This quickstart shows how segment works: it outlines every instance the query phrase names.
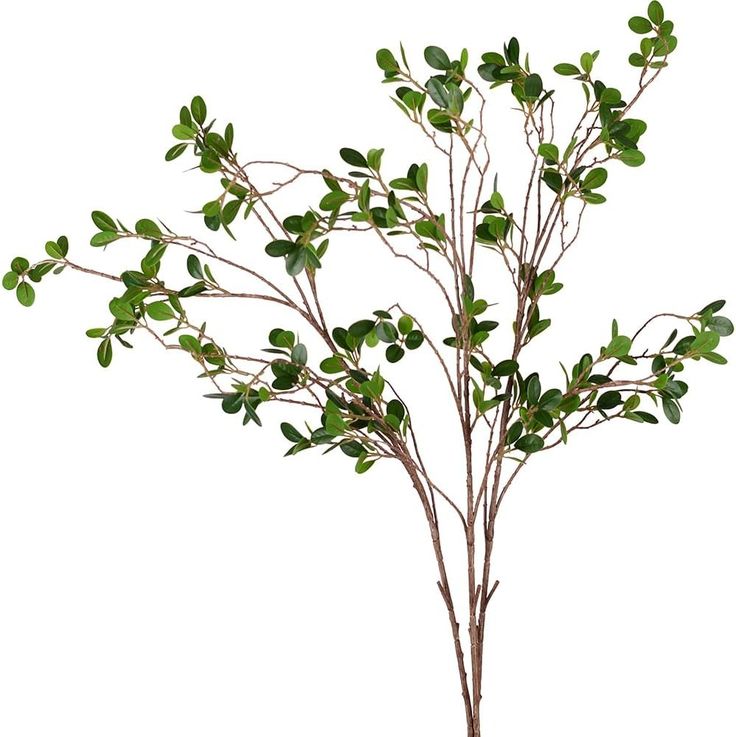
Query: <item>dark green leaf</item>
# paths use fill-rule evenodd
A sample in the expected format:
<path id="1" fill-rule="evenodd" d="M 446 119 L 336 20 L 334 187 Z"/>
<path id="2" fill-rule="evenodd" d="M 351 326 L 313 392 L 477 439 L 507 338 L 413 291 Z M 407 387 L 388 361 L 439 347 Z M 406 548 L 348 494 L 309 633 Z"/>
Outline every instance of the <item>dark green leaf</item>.
<path id="1" fill-rule="evenodd" d="M 492 374 L 499 377 L 512 375 L 518 370 L 519 366 L 517 362 L 513 360 L 508 359 L 500 362 L 495 365 L 492 371 Z"/>
<path id="2" fill-rule="evenodd" d="M 662 403 L 663 411 L 666 418 L 673 424 L 679 424 L 681 416 L 680 411 L 675 401 L 666 397 L 662 397 Z"/>
<path id="3" fill-rule="evenodd" d="M 537 452 L 544 447 L 544 441 L 541 436 L 534 434 L 528 434 L 518 439 L 513 446 L 519 450 L 528 454 Z"/>
<path id="4" fill-rule="evenodd" d="M 280 426 L 281 431 L 285 438 L 291 442 L 295 443 L 300 441 L 304 439 L 304 436 L 292 425 L 286 422 L 282 422 Z"/>
<path id="5" fill-rule="evenodd" d="M 369 168 L 368 163 L 364 156 L 354 149 L 348 148 L 341 148 L 339 152 L 342 159 L 351 166 L 355 166 L 361 168 Z"/>
<path id="6" fill-rule="evenodd" d="M 424 58 L 428 65 L 434 69 L 444 71 L 450 69 L 451 65 L 451 61 L 445 51 L 439 47 L 435 46 L 427 46 L 424 51 Z"/>
<path id="7" fill-rule="evenodd" d="M 104 338 L 99 345 L 97 351 L 97 359 L 100 365 L 105 368 L 109 366 L 112 360 L 113 352 L 112 346 L 110 338 Z"/>
<path id="8" fill-rule="evenodd" d="M 195 96 L 191 102 L 191 112 L 195 121 L 201 125 L 205 122 L 207 111 L 206 105 L 201 96 Z"/>

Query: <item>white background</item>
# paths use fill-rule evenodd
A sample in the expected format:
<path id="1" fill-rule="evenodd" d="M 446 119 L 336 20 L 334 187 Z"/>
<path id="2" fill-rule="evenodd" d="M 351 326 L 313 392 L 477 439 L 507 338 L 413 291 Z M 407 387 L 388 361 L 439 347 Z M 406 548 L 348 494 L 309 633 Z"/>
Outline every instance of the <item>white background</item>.
<path id="1" fill-rule="evenodd" d="M 385 465 L 357 478 L 344 457 L 308 455 L 284 460 L 278 412 L 264 412 L 266 428 L 244 428 L 208 400 L 188 361 L 140 339 L 105 372 L 83 330 L 104 323 L 109 287 L 78 275 L 45 278 L 32 311 L 22 308 L 9 293 L 2 300 L 0 550 L 0 732 L 4 737 L 258 735 L 455 737 L 465 732 L 445 612 L 436 589 L 434 564 L 420 508 L 397 469 Z M 46 239 L 67 233 L 76 259 L 115 271 L 135 263 L 130 255 L 88 249 L 90 209 L 104 209 L 127 222 L 151 216 L 202 234 L 195 210 L 213 193 L 215 182 L 162 159 L 179 106 L 201 93 L 219 121 L 233 120 L 241 153 L 340 169 L 337 148 L 386 146 L 385 165 L 396 176 L 428 149 L 390 102 L 374 62 L 375 49 L 404 42 L 418 68 L 424 45 L 440 44 L 456 57 L 464 44 L 474 59 L 516 34 L 547 81 L 554 64 L 600 48 L 599 75 L 628 94 L 636 79 L 625 59 L 637 44 L 625 21 L 647 4 L 628 1 L 603 8 L 588 2 L 442 3 L 190 3 L 27 3 L 6 8 L 0 33 L 3 229 L 0 256 L 40 258 Z M 495 574 L 501 579 L 490 624 L 485 707 L 486 731 L 499 737 L 732 736 L 736 731 L 734 710 L 736 507 L 732 460 L 733 368 L 707 364 L 690 370 L 681 426 L 609 426 L 578 436 L 568 448 L 543 454 L 525 471 L 501 515 Z M 569 363 L 606 341 L 612 316 L 630 333 L 654 311 L 693 311 L 715 298 L 735 298 L 728 108 L 732 101 L 732 9 L 721 2 L 668 2 L 680 41 L 670 69 L 643 100 L 638 114 L 651 124 L 642 144 L 649 161 L 638 171 L 611 166 L 607 205 L 590 210 L 582 238 L 559 275 L 567 287 L 548 304 L 553 323 L 526 367 L 558 381 L 557 359 Z M 367 239 L 333 243 L 328 312 L 344 325 L 397 297 L 421 308 L 421 295 L 394 261 L 370 262 L 378 246 Z M 428 353 L 404 361 L 396 374 L 421 396 L 427 454 L 459 491 L 447 412 L 434 404 L 435 375 L 415 375 Z M 521 197 L 514 174 L 520 138 L 506 89 L 494 95 L 491 132 L 507 200 Z M 210 317 L 228 335 L 256 351 L 273 325 L 247 303 Z M 265 240 L 248 237 L 223 249 L 260 260 Z M 383 280 L 376 296 L 338 278 Z M 557 78 L 566 105 L 580 103 L 573 82 Z M 488 273 L 500 267 L 488 254 Z"/>

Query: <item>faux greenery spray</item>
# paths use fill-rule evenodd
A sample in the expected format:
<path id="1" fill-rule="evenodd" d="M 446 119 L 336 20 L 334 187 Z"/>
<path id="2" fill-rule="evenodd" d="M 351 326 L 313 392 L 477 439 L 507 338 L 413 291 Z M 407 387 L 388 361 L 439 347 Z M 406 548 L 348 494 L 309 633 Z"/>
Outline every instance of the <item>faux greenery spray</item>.
<path id="1" fill-rule="evenodd" d="M 469 737 L 479 737 L 487 612 L 498 583 L 490 573 L 497 513 L 512 483 L 534 455 L 567 442 L 574 433 L 611 421 L 657 424 L 657 413 L 677 424 L 688 385 L 680 378 L 690 361 L 727 362 L 715 349 L 734 330 L 719 300 L 687 314 L 657 313 L 632 334 L 621 333 L 615 320 L 605 345 L 563 368 L 558 386 L 546 386 L 524 361 L 524 348 L 551 325 L 544 315 L 545 302 L 564 287 L 556 277 L 562 260 L 579 237 L 581 220 L 588 207 L 603 204 L 608 166 L 638 167 L 646 160 L 639 146 L 648 125 L 633 115 L 637 102 L 666 66 L 678 42 L 659 2 L 650 2 L 646 16 L 630 18 L 629 27 L 641 40 L 629 59 L 639 79 L 627 94 L 595 77 L 596 53 L 583 53 L 578 64 L 560 62 L 554 71 L 581 89 L 581 113 L 573 131 L 555 129 L 555 93 L 531 66 L 514 37 L 498 52 L 484 52 L 476 72 L 470 72 L 467 49 L 454 60 L 441 48 L 429 45 L 423 53 L 430 75 L 413 72 L 405 54 L 381 48 L 375 57 L 387 84 L 396 84 L 393 101 L 430 145 L 443 173 L 413 162 L 400 178 L 385 177 L 381 149 L 339 151 L 349 170 L 344 173 L 299 168 L 290 162 L 242 161 L 235 152 L 233 125 L 216 130 L 201 96 L 181 109 L 167 161 L 188 154 L 220 189 L 200 210 L 207 228 L 232 235 L 238 220 L 256 220 L 267 255 L 284 263 L 284 279 L 272 279 L 247 264 L 219 256 L 210 245 L 150 219 L 140 219 L 132 229 L 102 211 L 93 212 L 92 246 L 116 248 L 137 239 L 149 245 L 140 265 L 116 275 L 90 269 L 71 259 L 64 235 L 46 244 L 46 257 L 33 264 L 23 257 L 14 258 L 2 284 L 25 306 L 34 304 L 36 283 L 48 274 L 73 270 L 106 280 L 119 291 L 109 304 L 108 324 L 86 331 L 97 343 L 98 363 L 109 367 L 115 351 L 143 332 L 164 346 L 188 353 L 227 414 L 240 415 L 244 424 L 260 425 L 262 405 L 286 403 L 302 407 L 310 420 L 302 427 L 281 423 L 289 454 L 337 450 L 355 460 L 355 470 L 362 475 L 378 460 L 393 459 L 404 468 L 426 518 L 438 570 L 437 586 L 448 615 Z M 447 317 L 438 339 L 418 317 L 393 304 L 336 324 L 320 299 L 320 273 L 329 268 L 328 237 L 356 231 L 371 231 L 381 246 L 429 283 Z M 461 495 L 439 487 L 421 456 L 411 412 L 391 378 L 391 365 L 403 360 L 437 363 L 442 386 L 458 420 L 453 430 L 465 451 Z M 287 328 L 263 328 L 270 347 L 243 355 L 228 352 L 204 324 L 189 319 L 187 304 L 213 298 L 266 301 L 283 307 Z M 530 171 L 522 193 L 499 191 L 483 123 L 489 89 L 509 92 L 520 115 Z M 513 322 L 501 329 L 484 294 L 482 268 L 495 261 L 514 291 Z M 445 563 L 439 511 L 443 505 L 464 534 L 468 570 L 451 586 Z M 312 178 L 325 188 L 316 206 L 285 217 L 274 210 L 273 196 L 296 181 Z M 266 164 L 284 171 L 284 180 L 268 189 L 256 186 L 253 172 Z M 188 280 L 161 277 L 163 264 L 185 253 Z M 296 335 L 300 327 L 315 335 L 322 352 L 313 358 Z M 431 178 L 442 177 L 448 201 L 435 202 Z M 223 271 L 244 285 L 236 292 L 221 285 Z M 673 324 L 655 337 L 650 332 L 669 320 Z M 657 349 L 640 347 L 644 336 L 656 343 Z M 341 305 L 341 316 L 349 316 L 349 305 Z"/>

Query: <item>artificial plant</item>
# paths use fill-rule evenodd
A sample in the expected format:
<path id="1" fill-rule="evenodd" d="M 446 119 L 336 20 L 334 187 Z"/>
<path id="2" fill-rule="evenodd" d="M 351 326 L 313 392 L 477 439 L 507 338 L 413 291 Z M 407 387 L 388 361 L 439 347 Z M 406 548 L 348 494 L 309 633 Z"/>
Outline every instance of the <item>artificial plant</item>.
<path id="1" fill-rule="evenodd" d="M 573 366 L 563 366 L 557 384 L 544 383 L 523 350 L 552 324 L 544 315 L 545 302 L 563 288 L 557 276 L 563 259 L 578 240 L 584 213 L 602 204 L 609 166 L 639 167 L 646 160 L 639 146 L 648 125 L 633 115 L 639 99 L 667 66 L 678 42 L 659 2 L 654 1 L 644 16 L 631 18 L 628 25 L 641 39 L 628 61 L 637 71 L 632 90 L 623 91 L 602 81 L 594 71 L 598 52 L 583 53 L 578 62 L 557 64 L 555 84 L 575 84 L 580 90 L 581 108 L 571 131 L 555 127 L 555 92 L 522 53 L 516 37 L 472 66 L 466 49 L 454 60 L 440 47 L 428 46 L 423 55 L 430 72 L 412 71 L 405 53 L 381 49 L 375 57 L 386 84 L 394 85 L 393 102 L 428 144 L 435 164 L 402 162 L 400 176 L 384 162 L 384 148 L 339 150 L 348 171 L 302 168 L 292 163 L 239 157 L 232 124 L 216 129 L 201 96 L 181 109 L 166 161 L 189 155 L 218 189 L 199 211 L 208 229 L 233 237 L 243 220 L 256 221 L 265 253 L 280 263 L 280 279 L 248 263 L 254 235 L 238 259 L 220 256 L 210 244 L 145 217 L 130 228 L 104 212 L 93 211 L 92 247 L 119 249 L 139 240 L 148 245 L 141 263 L 117 275 L 88 268 L 69 256 L 69 242 L 63 235 L 45 244 L 46 257 L 34 263 L 16 256 L 2 282 L 27 307 L 35 302 L 35 284 L 48 274 L 75 271 L 107 280 L 116 291 L 104 326 L 89 329 L 101 366 L 110 366 L 114 352 L 144 332 L 167 348 L 188 354 L 212 389 L 206 396 L 220 401 L 225 413 L 241 416 L 244 425 L 260 425 L 269 405 L 295 404 L 305 412 L 305 424 L 280 423 L 290 457 L 306 451 L 339 452 L 355 460 L 355 471 L 365 473 L 380 459 L 399 462 L 426 518 L 438 571 L 437 586 L 448 615 L 469 737 L 480 737 L 483 660 L 488 608 L 498 583 L 492 575 L 491 559 L 498 511 L 513 482 L 534 456 L 565 443 L 579 431 L 615 421 L 656 425 L 658 414 L 677 424 L 688 385 L 680 378 L 690 361 L 726 362 L 716 350 L 721 337 L 734 331 L 718 300 L 699 309 L 656 314 L 632 332 L 620 330 L 616 320 L 601 347 L 583 353 Z M 334 250 L 358 231 L 371 232 L 380 246 L 429 283 L 446 318 L 441 325 L 427 325 L 419 309 L 402 304 L 376 305 L 372 314 L 351 314 L 350 304 L 339 304 L 339 319 L 323 304 L 320 275 L 330 269 L 329 239 Z M 457 489 L 441 488 L 420 452 L 420 429 L 391 374 L 392 365 L 402 360 L 437 364 L 441 381 L 433 395 L 445 392 L 457 421 L 446 433 L 454 433 L 465 454 Z M 199 318 L 190 317 L 190 305 L 215 298 L 269 303 L 283 307 L 283 327 L 263 326 L 264 349 L 230 352 Z M 510 92 L 528 154 L 526 186 L 522 191 L 500 191 L 485 130 L 488 91 Z M 484 289 L 484 269 L 502 270 L 514 296 L 511 324 L 499 325 Z M 440 533 L 446 523 L 462 528 L 467 564 L 461 580 L 450 582 Z M 276 195 L 297 181 L 314 180 L 323 190 L 302 212 L 276 212 Z M 186 255 L 187 279 L 162 273 L 179 254 Z M 263 187 L 257 173 L 265 169 L 283 171 L 279 183 Z M 305 331 L 319 348 L 309 353 L 298 332 Z M 658 331 L 666 320 L 678 325 Z"/>

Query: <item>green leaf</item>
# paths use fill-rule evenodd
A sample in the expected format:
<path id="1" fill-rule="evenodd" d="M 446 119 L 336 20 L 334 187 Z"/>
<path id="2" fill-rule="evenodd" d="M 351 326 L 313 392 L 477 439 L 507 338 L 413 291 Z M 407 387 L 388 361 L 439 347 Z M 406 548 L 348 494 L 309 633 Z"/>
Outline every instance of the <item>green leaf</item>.
<path id="1" fill-rule="evenodd" d="M 622 162 L 628 166 L 635 167 L 641 166 L 645 161 L 645 156 L 641 151 L 633 149 L 627 149 L 622 151 L 621 151 L 618 157 Z"/>
<path id="2" fill-rule="evenodd" d="M 448 108 L 450 102 L 448 92 L 442 83 L 437 78 L 431 78 L 427 83 L 427 91 L 434 102 L 441 108 Z"/>
<path id="3" fill-rule="evenodd" d="M 596 189 L 605 184 L 608 175 L 606 169 L 598 167 L 589 171 L 581 183 L 581 189 Z"/>
<path id="4" fill-rule="evenodd" d="M 308 358 L 308 354 L 306 346 L 298 342 L 293 348 L 291 354 L 291 358 L 293 362 L 297 364 L 302 366 L 306 365 Z"/>
<path id="5" fill-rule="evenodd" d="M 420 347 L 424 341 L 424 336 L 422 332 L 418 330 L 413 330 L 407 334 L 405 341 L 406 348 L 410 350 L 414 350 Z"/>
<path id="6" fill-rule="evenodd" d="M 632 342 L 630 338 L 622 335 L 618 335 L 610 341 L 605 351 L 605 354 L 610 357 L 620 358 L 626 356 L 632 348 Z"/>
<path id="7" fill-rule="evenodd" d="M 341 148 L 339 152 L 341 158 L 347 163 L 352 166 L 355 166 L 361 168 L 369 168 L 368 163 L 364 156 L 354 149 L 348 148 Z"/>
<path id="8" fill-rule="evenodd" d="M 18 283 L 19 279 L 19 275 L 14 271 L 10 271 L 5 274 L 2 280 L 3 287 L 7 290 L 14 290 Z"/>
<path id="9" fill-rule="evenodd" d="M 407 335 L 412 329 L 414 324 L 413 320 L 410 316 L 406 315 L 402 315 L 398 321 L 398 326 L 399 332 L 403 335 Z"/>
<path id="10" fill-rule="evenodd" d="M 334 355 L 323 360 L 320 364 L 320 368 L 324 373 L 333 374 L 342 373 L 345 369 L 344 360 L 338 356 Z"/>
<path id="11" fill-rule="evenodd" d="M 17 287 L 16 292 L 16 296 L 21 305 L 28 307 L 32 306 L 35 300 L 35 291 L 31 284 L 27 282 L 21 282 Z"/>
<path id="12" fill-rule="evenodd" d="M 375 323 L 374 321 L 365 319 L 367 320 L 361 320 L 354 323 L 348 328 L 348 333 L 356 338 L 360 338 L 364 337 L 373 330 Z"/>
<path id="13" fill-rule="evenodd" d="M 734 331 L 734 326 L 730 319 L 724 316 L 713 316 L 708 323 L 708 327 L 722 337 L 730 336 Z"/>
<path id="14" fill-rule="evenodd" d="M 30 265 L 29 261 L 23 257 L 17 257 L 12 259 L 11 264 L 11 270 L 19 275 L 28 270 Z"/>
<path id="15" fill-rule="evenodd" d="M 116 231 L 118 228 L 114 220 L 107 214 L 101 211 L 93 211 L 91 214 L 91 218 L 94 224 L 102 231 Z"/>
<path id="16" fill-rule="evenodd" d="M 561 75 L 566 76 L 572 76 L 581 74 L 581 70 L 576 66 L 572 64 L 568 63 L 561 63 L 554 66 L 554 71 Z"/>
<path id="17" fill-rule="evenodd" d="M 165 161 L 173 161 L 184 153 L 188 146 L 188 143 L 180 143 L 175 145 L 168 149 L 165 155 Z"/>
<path id="18" fill-rule="evenodd" d="M 633 53 L 628 56 L 629 64 L 640 69 L 646 65 L 646 59 L 642 54 L 638 53 Z"/>
<path id="19" fill-rule="evenodd" d="M 304 439 L 304 436 L 292 425 L 286 422 L 282 422 L 280 426 L 281 431 L 285 438 L 291 442 L 295 443 L 300 441 Z"/>
<path id="20" fill-rule="evenodd" d="M 536 405 L 540 398 L 541 392 L 541 384 L 537 373 L 531 373 L 526 380 L 526 385 L 527 403 L 529 406 Z"/>
<path id="21" fill-rule="evenodd" d="M 597 408 L 601 410 L 608 410 L 614 408 L 622 403 L 622 398 L 619 391 L 608 391 L 599 396 L 597 403 Z"/>
<path id="22" fill-rule="evenodd" d="M 284 240 L 276 240 L 268 244 L 265 249 L 266 253 L 270 256 L 275 257 L 282 257 L 294 251 L 297 247 L 297 245 L 290 241 Z"/>
<path id="23" fill-rule="evenodd" d="M 676 424 L 680 423 L 681 414 L 679 408 L 674 400 L 663 396 L 662 401 L 663 412 L 665 416 L 671 423 Z"/>
<path id="24" fill-rule="evenodd" d="M 401 360 L 405 354 L 404 350 L 401 346 L 394 344 L 388 346 L 385 353 L 387 360 L 391 363 L 395 363 Z"/>
<path id="25" fill-rule="evenodd" d="M 710 331 L 706 330 L 699 333 L 692 342 L 689 347 L 689 351 L 699 354 L 713 351 L 718 345 L 720 341 L 720 335 L 715 331 Z"/>
<path id="26" fill-rule="evenodd" d="M 128 321 L 135 321 L 136 319 L 132 305 L 117 297 L 111 300 L 109 304 L 109 309 L 112 315 L 119 320 Z"/>
<path id="27" fill-rule="evenodd" d="M 537 452 L 544 447 L 544 441 L 541 436 L 534 434 L 528 434 L 518 439 L 514 445 L 514 447 L 523 452 L 528 454 Z"/>
<path id="28" fill-rule="evenodd" d="M 196 279 L 204 279 L 204 275 L 202 271 L 201 263 L 198 257 L 194 254 L 190 254 L 187 258 L 187 270 L 190 276 Z"/>
<path id="29" fill-rule="evenodd" d="M 151 238 L 158 238 L 162 235 L 161 230 L 155 222 L 149 219 L 144 218 L 136 222 L 135 227 L 136 233 L 139 235 Z"/>
<path id="30" fill-rule="evenodd" d="M 285 261 L 286 270 L 289 275 L 293 277 L 297 276 L 305 268 L 307 259 L 307 251 L 305 247 L 300 247 L 287 255 Z"/>
<path id="31" fill-rule="evenodd" d="M 649 33 L 652 29 L 652 24 L 648 19 L 640 16 L 635 16 L 629 19 L 628 24 L 629 28 L 634 32 L 638 34 L 644 34 Z"/>
<path id="32" fill-rule="evenodd" d="M 186 334 L 184 334 L 179 336 L 178 340 L 182 348 L 190 353 L 199 354 L 202 352 L 202 347 L 200 341 L 196 337 Z"/>
<path id="33" fill-rule="evenodd" d="M 391 322 L 382 321 L 375 327 L 377 337 L 382 341 L 388 343 L 394 343 L 398 338 L 398 332 L 396 328 Z"/>
<path id="34" fill-rule="evenodd" d="M 503 360 L 495 365 L 492 371 L 493 375 L 498 377 L 509 376 L 513 374 L 518 370 L 519 366 L 515 360 L 507 359 L 508 360 Z"/>
<path id="35" fill-rule="evenodd" d="M 106 368 L 111 364 L 113 353 L 111 339 L 108 337 L 101 341 L 97 350 L 97 360 L 102 367 Z"/>
<path id="36" fill-rule="evenodd" d="M 96 234 L 90 239 L 90 244 L 95 247 L 104 246 L 121 238 L 116 232 L 104 231 Z"/>
<path id="37" fill-rule="evenodd" d="M 559 151 L 558 147 L 554 144 L 550 143 L 543 143 L 539 145 L 538 154 L 545 159 L 555 161 L 555 162 L 559 161 Z"/>
<path id="38" fill-rule="evenodd" d="M 647 13 L 649 18 L 654 25 L 660 25 L 664 20 L 664 13 L 662 4 L 658 0 L 654 0 L 649 4 Z"/>
<path id="39" fill-rule="evenodd" d="M 188 126 L 182 124 L 178 124 L 172 127 L 172 132 L 175 138 L 179 140 L 185 141 L 194 139 L 196 136 L 196 131 L 192 128 Z"/>
<path id="40" fill-rule="evenodd" d="M 48 241 L 45 245 L 45 250 L 48 255 L 52 258 L 57 259 L 63 259 L 64 255 L 58 245 L 55 241 Z"/>
<path id="41" fill-rule="evenodd" d="M 541 95 L 543 88 L 543 82 L 539 74 L 534 73 L 530 75 L 525 79 L 524 86 L 524 94 L 527 99 L 536 99 Z"/>
<path id="42" fill-rule="evenodd" d="M 376 53 L 376 61 L 380 69 L 389 72 L 393 72 L 398 71 L 399 67 L 398 63 L 393 54 L 390 50 L 384 48 L 378 50 Z"/>
<path id="43" fill-rule="evenodd" d="M 319 205 L 320 209 L 328 211 L 336 210 L 342 206 L 346 202 L 350 199 L 350 195 L 343 191 L 331 191 L 322 198 Z"/>
<path id="44" fill-rule="evenodd" d="M 148 304 L 146 309 L 147 315 L 151 317 L 152 320 L 163 321 L 174 319 L 175 315 L 170 305 L 167 302 L 161 301 Z"/>
<path id="45" fill-rule="evenodd" d="M 192 99 L 191 106 L 191 112 L 195 121 L 201 125 L 205 122 L 207 111 L 206 105 L 201 96 L 196 96 Z"/>
<path id="46" fill-rule="evenodd" d="M 428 65 L 434 69 L 442 71 L 449 70 L 451 66 L 451 62 L 445 51 L 439 47 L 435 46 L 427 46 L 424 51 L 424 58 Z"/>

